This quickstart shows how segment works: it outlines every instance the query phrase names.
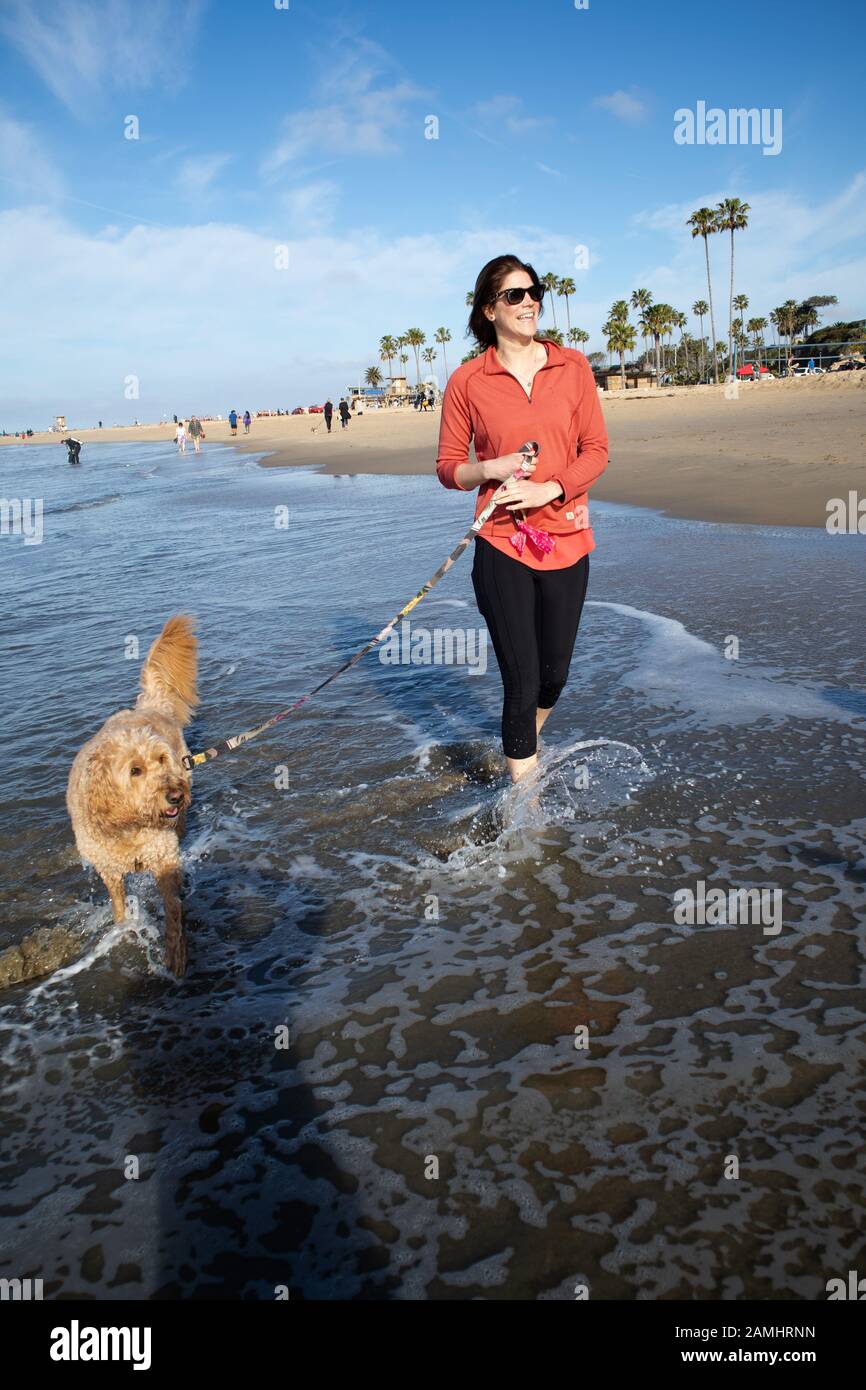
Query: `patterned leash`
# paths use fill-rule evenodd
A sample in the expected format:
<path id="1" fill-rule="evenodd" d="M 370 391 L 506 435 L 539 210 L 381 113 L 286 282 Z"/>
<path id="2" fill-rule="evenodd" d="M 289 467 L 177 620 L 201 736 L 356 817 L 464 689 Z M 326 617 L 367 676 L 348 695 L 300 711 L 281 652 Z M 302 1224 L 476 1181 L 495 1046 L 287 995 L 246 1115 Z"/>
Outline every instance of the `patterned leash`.
<path id="1" fill-rule="evenodd" d="M 256 727 L 229 738 L 216 746 L 185 756 L 182 761 L 187 770 L 215 759 L 223 752 L 232 751 L 277 725 L 340 676 L 354 666 L 370 651 L 390 634 L 398 623 L 433 589 L 463 553 L 471 541 L 492 514 L 498 504 L 494 497 L 476 518 L 470 528 L 450 555 L 423 586 L 386 625 L 348 660 L 305 695 L 288 707 Z M 526 463 L 539 455 L 539 445 L 533 441 L 528 441 L 517 452 L 522 454 Z M 524 479 L 527 475 L 523 464 L 512 476 L 516 479 Z"/>

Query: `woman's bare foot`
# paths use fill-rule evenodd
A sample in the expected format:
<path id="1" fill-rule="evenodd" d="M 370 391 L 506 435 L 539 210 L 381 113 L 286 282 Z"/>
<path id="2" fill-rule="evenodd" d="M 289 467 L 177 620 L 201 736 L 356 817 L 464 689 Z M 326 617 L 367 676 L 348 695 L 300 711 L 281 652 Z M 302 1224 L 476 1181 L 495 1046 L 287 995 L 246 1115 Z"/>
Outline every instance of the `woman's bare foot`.
<path id="1" fill-rule="evenodd" d="M 519 759 L 507 758 L 508 769 L 513 783 L 518 782 L 534 772 L 538 765 L 538 752 L 525 759 Z"/>

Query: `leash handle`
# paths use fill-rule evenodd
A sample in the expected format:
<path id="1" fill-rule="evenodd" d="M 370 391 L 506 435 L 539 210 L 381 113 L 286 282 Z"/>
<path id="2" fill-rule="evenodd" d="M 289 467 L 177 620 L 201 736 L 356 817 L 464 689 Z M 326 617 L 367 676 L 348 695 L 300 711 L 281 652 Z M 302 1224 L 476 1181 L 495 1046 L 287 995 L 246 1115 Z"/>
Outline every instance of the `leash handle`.
<path id="1" fill-rule="evenodd" d="M 194 767 L 219 757 L 221 752 L 231 751 L 275 726 L 339 676 L 352 667 L 368 652 L 387 636 L 401 619 L 405 617 L 430 591 L 453 565 L 498 505 L 494 494 L 454 550 L 434 574 L 387 625 L 341 666 L 293 704 L 257 727 L 223 741 L 220 746 L 185 755 L 181 761 L 185 770 L 190 771 Z M 517 452 L 523 455 L 526 463 L 540 452 L 537 441 L 527 441 Z M 522 464 L 513 474 L 513 478 L 527 477 Z"/>

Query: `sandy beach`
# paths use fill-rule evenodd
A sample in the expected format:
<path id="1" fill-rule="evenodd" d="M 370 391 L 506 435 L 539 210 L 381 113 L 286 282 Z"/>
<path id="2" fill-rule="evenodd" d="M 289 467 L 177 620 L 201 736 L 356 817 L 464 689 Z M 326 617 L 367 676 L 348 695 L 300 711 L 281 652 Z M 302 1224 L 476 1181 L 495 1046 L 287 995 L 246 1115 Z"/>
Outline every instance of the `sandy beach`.
<path id="1" fill-rule="evenodd" d="M 727 398 L 723 386 L 605 394 L 603 404 L 610 437 L 611 461 L 606 474 L 593 491 L 594 498 L 656 508 L 673 517 L 724 522 L 824 527 L 828 499 L 866 490 L 866 372 L 741 385 L 735 399 Z M 365 473 L 420 475 L 434 472 L 440 414 L 407 410 L 366 412 L 342 430 L 336 417 L 330 436 L 320 415 L 265 417 L 254 419 L 250 435 L 232 439 L 227 421 L 207 421 L 205 446 L 230 442 L 243 451 L 261 452 L 264 467 L 317 465 L 330 474 Z M 175 427 L 171 424 L 72 431 L 86 446 L 95 443 L 173 440 Z M 27 442 L 5 437 L 0 444 L 25 449 L 36 443 L 57 443 L 59 460 L 64 458 L 57 436 L 46 432 Z"/>

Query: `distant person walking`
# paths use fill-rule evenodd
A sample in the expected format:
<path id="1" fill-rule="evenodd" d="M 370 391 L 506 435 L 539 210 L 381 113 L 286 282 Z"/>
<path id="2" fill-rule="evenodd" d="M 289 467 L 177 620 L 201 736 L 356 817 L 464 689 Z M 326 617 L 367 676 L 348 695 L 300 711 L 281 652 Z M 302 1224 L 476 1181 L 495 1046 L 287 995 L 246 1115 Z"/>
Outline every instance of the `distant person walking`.
<path id="1" fill-rule="evenodd" d="M 228 419 L 230 427 L 230 432 L 233 437 L 237 435 L 238 416 L 237 411 L 233 408 L 229 413 Z"/>
<path id="2" fill-rule="evenodd" d="M 193 444 L 195 453 L 200 453 L 200 445 L 203 432 L 201 421 L 194 415 L 190 417 L 187 429 L 187 432 Z"/>
<path id="3" fill-rule="evenodd" d="M 177 448 L 180 453 L 185 453 L 187 437 L 186 430 L 183 421 L 181 420 L 177 423 L 176 434 L 176 444 Z"/>
<path id="4" fill-rule="evenodd" d="M 246 410 L 243 417 L 244 430 L 245 434 L 249 434 L 251 422 L 251 416 L 250 411 Z"/>
<path id="5" fill-rule="evenodd" d="M 345 429 L 348 423 L 350 416 L 350 411 L 346 401 L 344 398 L 340 400 L 338 409 L 340 414 L 342 428 Z"/>
<path id="6" fill-rule="evenodd" d="M 80 464 L 81 442 L 73 438 L 69 437 L 60 442 L 67 447 L 68 453 L 68 464 Z"/>
<path id="7" fill-rule="evenodd" d="M 334 409 L 333 404 L 329 398 L 324 405 L 324 416 L 327 432 L 330 433 L 332 428 L 332 420 Z"/>

